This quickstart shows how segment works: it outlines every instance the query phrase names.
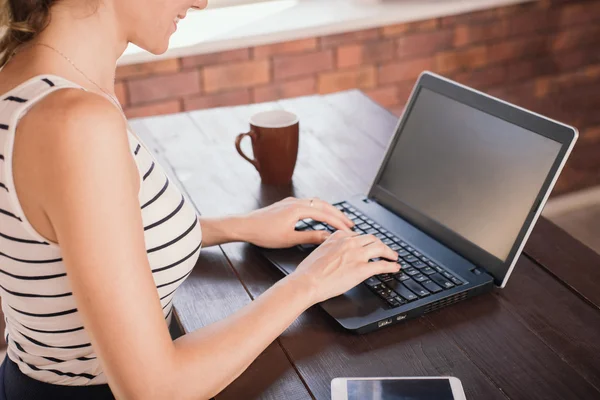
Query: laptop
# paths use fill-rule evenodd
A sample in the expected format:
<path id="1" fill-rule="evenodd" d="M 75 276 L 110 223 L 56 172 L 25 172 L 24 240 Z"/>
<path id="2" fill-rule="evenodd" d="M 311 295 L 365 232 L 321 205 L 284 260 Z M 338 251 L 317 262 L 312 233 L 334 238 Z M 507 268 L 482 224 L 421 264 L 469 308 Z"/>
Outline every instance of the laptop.
<path id="1" fill-rule="evenodd" d="M 355 232 L 375 235 L 399 254 L 400 273 L 373 276 L 344 294 L 320 303 L 321 307 L 343 327 L 357 333 L 364 333 L 392 325 L 491 290 L 494 286 L 505 287 L 521 252 L 578 137 L 576 129 L 495 98 L 430 72 L 425 72 L 420 75 L 368 193 L 358 195 L 334 204 L 356 223 Z M 285 274 L 290 274 L 315 246 L 299 246 L 287 249 L 260 249 L 264 256 Z M 331 226 L 312 220 L 302 220 L 296 225 L 297 230 L 335 230 Z"/>

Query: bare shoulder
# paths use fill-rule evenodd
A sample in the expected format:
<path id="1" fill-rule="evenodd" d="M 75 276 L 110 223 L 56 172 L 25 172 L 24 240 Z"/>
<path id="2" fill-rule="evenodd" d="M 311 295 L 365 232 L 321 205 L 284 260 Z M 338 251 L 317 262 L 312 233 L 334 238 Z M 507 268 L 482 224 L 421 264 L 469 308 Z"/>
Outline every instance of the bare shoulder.
<path id="1" fill-rule="evenodd" d="M 126 122 L 117 108 L 101 96 L 78 89 L 62 89 L 48 95 L 34 105 L 22 119 L 17 127 L 13 163 L 16 184 L 21 183 L 20 195 L 25 202 L 30 201 L 31 208 L 46 208 L 35 199 L 48 199 L 60 188 L 64 190 L 69 186 L 69 191 L 83 189 L 94 191 L 116 179 L 123 180 L 125 184 L 135 187 L 139 179 L 137 169 L 130 151 Z M 81 177 L 87 177 L 97 185 L 86 186 Z"/>
<path id="2" fill-rule="evenodd" d="M 38 140 L 60 141 L 71 140 L 93 140 L 96 135 L 108 140 L 115 136 L 122 136 L 126 129 L 126 124 L 118 109 L 102 96 L 79 89 L 67 88 L 49 94 L 33 106 L 29 112 L 24 116 L 20 124 L 21 131 L 31 131 L 39 135 Z"/>

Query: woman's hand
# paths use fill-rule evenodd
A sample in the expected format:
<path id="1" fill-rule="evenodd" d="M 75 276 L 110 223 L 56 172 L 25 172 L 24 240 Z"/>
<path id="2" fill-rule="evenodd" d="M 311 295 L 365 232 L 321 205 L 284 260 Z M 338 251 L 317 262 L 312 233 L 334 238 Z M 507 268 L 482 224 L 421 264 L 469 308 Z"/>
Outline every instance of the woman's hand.
<path id="1" fill-rule="evenodd" d="M 337 231 L 319 247 L 306 258 L 289 277 L 298 279 L 307 283 L 312 302 L 314 304 L 339 295 L 352 288 L 373 275 L 384 273 L 397 273 L 401 267 L 397 262 L 398 254 L 372 235 L 359 235 L 352 233 Z M 380 259 L 387 259 L 369 262 L 370 259 Z"/>
<path id="2" fill-rule="evenodd" d="M 331 234 L 326 231 L 313 231 L 299 232 L 294 229 L 298 221 L 308 218 L 328 224 L 339 230 L 349 232 L 354 223 L 335 207 L 320 199 L 298 199 L 290 197 L 266 207 L 252 212 L 244 218 L 245 232 L 250 232 L 246 240 L 256 245 L 267 248 L 285 248 L 300 244 L 322 244 Z"/>

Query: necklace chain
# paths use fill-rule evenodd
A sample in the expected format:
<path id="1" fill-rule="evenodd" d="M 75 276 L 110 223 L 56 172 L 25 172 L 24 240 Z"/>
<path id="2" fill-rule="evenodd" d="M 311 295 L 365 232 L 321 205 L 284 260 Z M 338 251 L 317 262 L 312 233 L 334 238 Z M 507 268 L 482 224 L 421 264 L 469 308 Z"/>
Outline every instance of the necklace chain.
<path id="1" fill-rule="evenodd" d="M 76 70 L 86 79 L 95 86 L 109 98 L 117 107 L 120 111 L 124 114 L 123 108 L 117 99 L 93 80 L 86 75 L 72 60 L 60 51 L 52 46 L 47 44 L 37 42 L 39 43 L 32 43 L 25 47 L 42 46 L 48 48 L 55 52 L 65 59 L 66 61 L 70 63 L 72 67 Z M 16 50 L 11 56 L 11 59 L 17 52 Z"/>

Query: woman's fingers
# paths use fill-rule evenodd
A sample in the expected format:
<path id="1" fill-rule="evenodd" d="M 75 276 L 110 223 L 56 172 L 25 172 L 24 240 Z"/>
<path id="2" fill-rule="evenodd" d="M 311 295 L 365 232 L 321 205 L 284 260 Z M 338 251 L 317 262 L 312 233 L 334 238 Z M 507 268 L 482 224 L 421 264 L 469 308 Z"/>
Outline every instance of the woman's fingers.
<path id="1" fill-rule="evenodd" d="M 361 235 L 358 235 L 353 238 L 353 241 L 355 245 L 362 247 L 369 245 L 370 245 L 379 241 L 379 239 L 373 235 L 369 234 L 365 234 Z"/>
<path id="2" fill-rule="evenodd" d="M 306 231 L 304 232 L 295 232 L 294 242 L 298 244 L 313 244 L 320 245 L 332 235 L 327 231 Z"/>
<path id="3" fill-rule="evenodd" d="M 382 260 L 368 263 L 366 267 L 367 272 L 367 276 L 365 279 L 374 275 L 386 273 L 396 273 L 400 271 L 400 266 L 398 263 L 387 261 Z"/>
<path id="4" fill-rule="evenodd" d="M 380 241 L 378 238 L 377 241 L 371 244 L 365 246 L 357 251 L 361 252 L 367 259 L 367 260 L 371 259 L 382 258 L 393 261 L 398 261 L 398 254 Z"/>
<path id="5" fill-rule="evenodd" d="M 312 208 L 316 208 L 322 211 L 333 215 L 342 220 L 346 226 L 351 227 L 355 225 L 344 213 L 339 210 L 334 206 L 322 200 L 317 198 L 308 199 L 309 208 L 312 200 Z"/>
<path id="6" fill-rule="evenodd" d="M 326 223 L 330 225 L 339 230 L 350 231 L 350 227 L 346 223 L 344 219 L 340 218 L 337 214 L 321 210 L 320 208 L 307 206 L 300 206 L 300 219 L 310 218 L 317 221 Z"/>

